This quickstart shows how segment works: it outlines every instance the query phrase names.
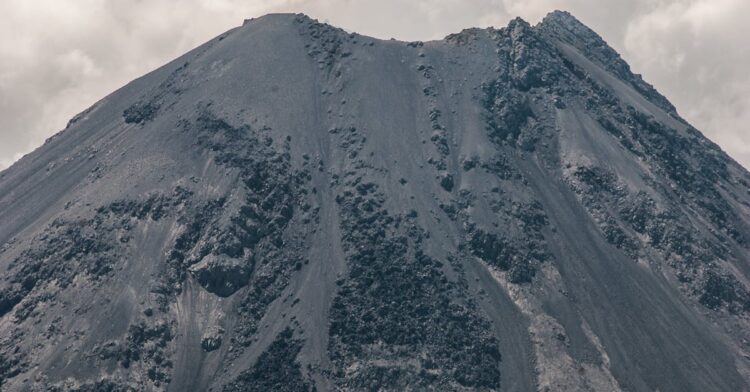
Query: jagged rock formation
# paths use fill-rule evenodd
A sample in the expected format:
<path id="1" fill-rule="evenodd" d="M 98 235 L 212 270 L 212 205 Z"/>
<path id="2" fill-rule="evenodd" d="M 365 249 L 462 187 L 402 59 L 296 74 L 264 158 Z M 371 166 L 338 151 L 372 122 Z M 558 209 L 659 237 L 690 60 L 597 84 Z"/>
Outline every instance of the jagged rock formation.
<path id="1" fill-rule="evenodd" d="M 299 15 L 273 15 L 251 20 L 115 92 L 75 118 L 65 130 L 0 175 L 0 382 L 3 390 L 104 391 L 153 390 L 482 390 L 531 391 L 536 390 L 747 391 L 750 377 L 750 174 L 678 116 L 674 107 L 636 74 L 602 39 L 567 13 L 555 12 L 533 27 L 518 18 L 502 29 L 470 29 L 434 42 L 382 41 L 343 31 Z"/>

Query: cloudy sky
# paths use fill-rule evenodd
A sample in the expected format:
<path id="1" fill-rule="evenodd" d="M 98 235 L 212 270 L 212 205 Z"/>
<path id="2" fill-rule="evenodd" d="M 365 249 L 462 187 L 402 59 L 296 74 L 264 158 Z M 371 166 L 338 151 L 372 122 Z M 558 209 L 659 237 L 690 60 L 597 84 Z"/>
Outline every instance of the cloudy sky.
<path id="1" fill-rule="evenodd" d="M 122 85 L 249 18 L 273 12 L 300 12 L 349 30 L 377 37 L 410 40 L 438 39 L 467 27 L 505 26 L 512 17 L 519 16 L 534 24 L 552 9 L 568 10 L 599 33 L 640 73 L 672 101 L 682 115 L 746 167 L 750 167 L 750 0 L 376 0 L 50 0 L 0 0 L 0 170 L 43 143 L 46 138 L 64 127 L 68 119 Z"/>

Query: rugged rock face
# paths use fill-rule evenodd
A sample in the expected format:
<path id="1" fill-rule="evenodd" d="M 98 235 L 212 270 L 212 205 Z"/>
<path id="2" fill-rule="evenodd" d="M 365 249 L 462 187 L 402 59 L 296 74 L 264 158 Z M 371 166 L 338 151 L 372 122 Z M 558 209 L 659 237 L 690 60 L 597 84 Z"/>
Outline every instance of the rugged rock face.
<path id="1" fill-rule="evenodd" d="M 184 390 L 510 390 L 740 391 L 750 389 L 750 174 L 681 118 L 670 103 L 637 75 L 602 39 L 566 12 L 553 12 L 536 27 L 518 19 L 501 29 L 470 29 L 434 42 L 382 41 L 342 31 L 300 15 L 273 15 L 251 20 L 115 92 L 75 118 L 65 130 L 0 175 L 0 383 L 2 390 L 100 391 Z"/>

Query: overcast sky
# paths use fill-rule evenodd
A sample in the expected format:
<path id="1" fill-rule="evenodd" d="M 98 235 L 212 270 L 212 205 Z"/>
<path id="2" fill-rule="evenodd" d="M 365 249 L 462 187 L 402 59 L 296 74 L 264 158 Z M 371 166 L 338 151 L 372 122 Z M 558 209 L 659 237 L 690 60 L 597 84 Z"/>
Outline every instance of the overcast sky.
<path id="1" fill-rule="evenodd" d="M 505 26 L 512 17 L 520 16 L 533 24 L 554 8 L 568 10 L 601 35 L 631 64 L 632 68 L 672 101 L 684 117 L 746 167 L 750 167 L 750 19 L 750 0 L 326 0 L 0 0 L 0 170 L 40 145 L 48 137 L 62 129 L 70 118 L 117 88 L 249 18 L 273 12 L 301 12 L 351 31 L 382 38 L 409 40 L 438 39 L 467 27 Z"/>

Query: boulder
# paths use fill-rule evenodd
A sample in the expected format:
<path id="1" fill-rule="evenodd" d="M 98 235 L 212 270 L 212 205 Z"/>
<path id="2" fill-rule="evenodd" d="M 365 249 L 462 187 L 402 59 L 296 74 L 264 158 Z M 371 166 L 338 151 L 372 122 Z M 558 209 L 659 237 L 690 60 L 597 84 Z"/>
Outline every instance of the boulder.
<path id="1" fill-rule="evenodd" d="M 208 291 L 222 297 L 228 297 L 247 284 L 252 267 L 252 256 L 240 259 L 227 256 L 210 254 L 206 256 L 199 262 L 191 266 L 189 270 L 192 275 L 200 285 Z"/>

